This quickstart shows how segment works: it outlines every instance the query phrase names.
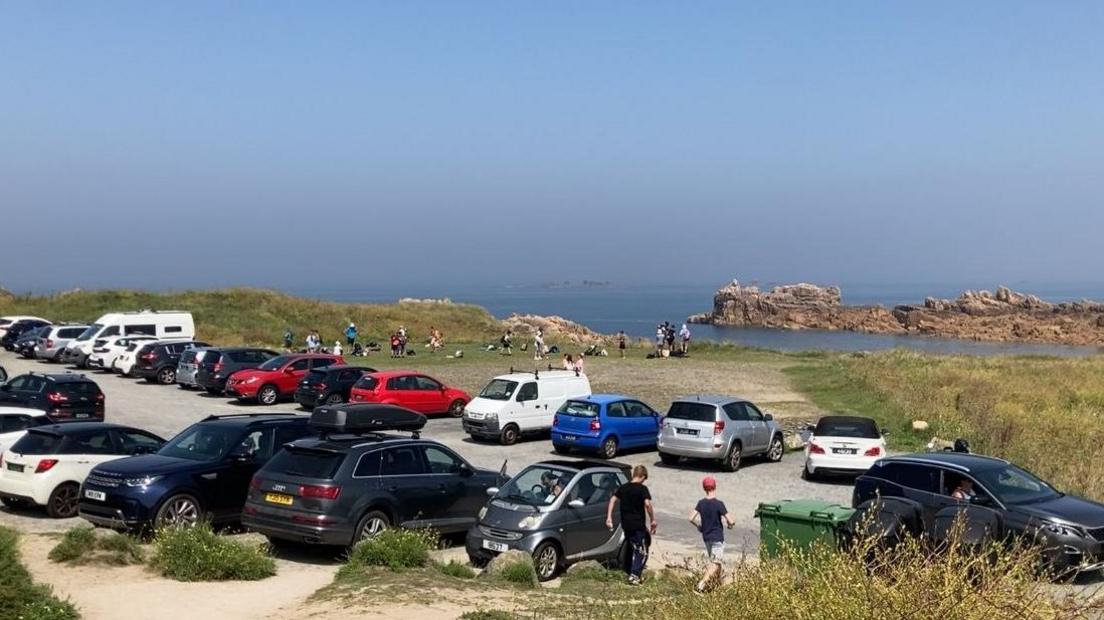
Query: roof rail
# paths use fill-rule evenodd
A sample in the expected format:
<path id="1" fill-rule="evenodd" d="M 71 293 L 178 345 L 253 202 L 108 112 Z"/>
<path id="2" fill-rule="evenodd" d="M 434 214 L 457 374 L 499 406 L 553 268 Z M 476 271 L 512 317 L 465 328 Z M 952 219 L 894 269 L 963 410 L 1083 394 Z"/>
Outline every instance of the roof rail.
<path id="1" fill-rule="evenodd" d="M 298 414 L 291 412 L 271 412 L 269 413 L 250 413 L 218 414 L 211 414 L 201 420 L 202 421 L 206 421 L 222 419 L 247 418 L 281 416 L 297 416 Z"/>

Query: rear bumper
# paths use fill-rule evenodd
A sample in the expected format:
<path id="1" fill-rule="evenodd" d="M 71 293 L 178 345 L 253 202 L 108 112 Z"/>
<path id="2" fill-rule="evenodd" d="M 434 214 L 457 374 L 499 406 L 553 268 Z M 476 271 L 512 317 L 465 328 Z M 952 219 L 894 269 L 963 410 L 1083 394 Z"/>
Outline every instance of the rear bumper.
<path id="1" fill-rule="evenodd" d="M 311 391 L 296 390 L 294 397 L 295 402 L 307 408 L 313 408 L 318 404 L 321 395 L 317 392 Z"/>
<path id="2" fill-rule="evenodd" d="M 351 545 L 353 541 L 353 526 L 346 522 L 339 521 L 331 524 L 321 525 L 313 525 L 291 522 L 293 513 L 289 510 L 287 515 L 259 511 L 255 505 L 247 505 L 241 516 L 241 522 L 244 527 L 267 536 L 278 539 L 324 545 L 345 546 Z M 304 518 L 316 515 L 303 513 Z"/>
<path id="3" fill-rule="evenodd" d="M 552 443 L 556 446 L 589 450 L 598 450 L 601 445 L 602 437 L 597 435 L 586 435 L 567 432 L 563 432 L 554 429 L 552 432 Z"/>
<path id="4" fill-rule="evenodd" d="M 186 371 L 182 372 L 177 370 L 176 382 L 181 385 L 195 387 L 199 387 L 199 384 L 196 378 L 196 374 L 194 371 L 190 372 Z"/>
<path id="5" fill-rule="evenodd" d="M 160 369 L 154 367 L 138 366 L 136 365 L 131 368 L 130 374 L 134 377 L 141 378 L 152 378 L 156 377 Z"/>
<path id="6" fill-rule="evenodd" d="M 806 459 L 805 466 L 809 473 L 826 473 L 859 474 L 867 471 L 880 457 L 849 456 L 831 455 L 815 455 L 809 454 Z"/>
<path id="7" fill-rule="evenodd" d="M 38 505 L 46 505 L 53 488 L 48 482 L 40 485 L 32 484 L 29 480 L 12 476 L 0 475 L 0 497 L 7 497 L 29 501 Z M 43 474 L 35 474 L 40 476 Z"/>
<path id="8" fill-rule="evenodd" d="M 725 457 L 727 452 L 727 446 L 723 445 L 718 447 L 712 443 L 706 444 L 703 442 L 702 446 L 672 445 L 665 441 L 661 436 L 657 443 L 657 450 L 662 453 L 667 454 L 691 458 L 712 459 L 721 459 Z"/>

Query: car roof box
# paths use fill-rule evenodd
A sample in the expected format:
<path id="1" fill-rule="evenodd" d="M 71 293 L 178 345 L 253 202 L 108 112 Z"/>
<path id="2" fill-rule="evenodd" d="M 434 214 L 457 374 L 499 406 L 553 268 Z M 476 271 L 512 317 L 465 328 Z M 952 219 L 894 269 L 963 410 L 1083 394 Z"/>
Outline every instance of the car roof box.
<path id="1" fill-rule="evenodd" d="M 315 407 L 311 415 L 309 425 L 317 432 L 324 435 L 335 434 L 362 434 L 389 431 L 419 432 L 426 425 L 426 416 L 414 411 L 394 405 L 365 403 Z"/>

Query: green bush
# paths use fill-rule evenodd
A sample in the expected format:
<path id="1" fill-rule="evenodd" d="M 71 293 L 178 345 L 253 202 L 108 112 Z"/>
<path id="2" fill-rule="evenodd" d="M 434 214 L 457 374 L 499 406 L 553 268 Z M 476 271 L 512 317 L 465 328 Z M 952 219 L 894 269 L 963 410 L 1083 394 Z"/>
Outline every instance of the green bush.
<path id="1" fill-rule="evenodd" d="M 460 620 L 516 620 L 519 616 L 511 612 L 500 610 L 476 610 L 463 613 L 460 617 Z"/>
<path id="2" fill-rule="evenodd" d="M 464 579 L 473 579 L 476 575 L 475 571 L 468 566 L 455 560 L 451 560 L 446 564 L 438 563 L 434 564 L 435 569 L 448 576 Z"/>
<path id="3" fill-rule="evenodd" d="M 0 620 L 71 620 L 79 618 L 77 611 L 68 601 L 62 601 L 53 595 L 51 588 L 44 585 L 34 584 L 30 574 L 20 560 L 18 545 L 18 534 L 12 529 L 0 527 Z"/>
<path id="4" fill-rule="evenodd" d="M 517 585 L 527 587 L 537 587 L 539 583 L 535 569 L 532 563 L 515 562 L 502 567 L 498 574 L 499 578 L 507 582 Z"/>
<path id="5" fill-rule="evenodd" d="M 600 566 L 583 566 L 572 570 L 568 570 L 564 575 L 561 583 L 568 584 L 576 582 L 622 583 L 626 581 L 626 574 L 622 571 L 610 569 Z"/>
<path id="6" fill-rule="evenodd" d="M 166 528 L 157 534 L 154 541 L 154 554 L 150 564 L 165 577 L 181 581 L 259 580 L 276 574 L 276 566 L 265 545 L 250 545 L 214 533 L 209 525 L 203 524 L 192 528 Z"/>
<path id="7" fill-rule="evenodd" d="M 138 541 L 133 537 L 113 532 L 99 532 L 89 527 L 75 527 L 66 532 L 63 538 L 49 553 L 48 558 L 55 562 L 63 562 L 77 564 L 95 563 L 100 562 L 117 566 L 141 563 L 144 559 L 144 553 Z"/>
<path id="8" fill-rule="evenodd" d="M 429 560 L 430 551 L 436 547 L 437 537 L 432 531 L 424 530 L 396 529 L 387 529 L 374 537 L 358 543 L 349 554 L 348 565 L 354 567 L 378 566 L 397 571 L 405 569 L 426 566 Z"/>

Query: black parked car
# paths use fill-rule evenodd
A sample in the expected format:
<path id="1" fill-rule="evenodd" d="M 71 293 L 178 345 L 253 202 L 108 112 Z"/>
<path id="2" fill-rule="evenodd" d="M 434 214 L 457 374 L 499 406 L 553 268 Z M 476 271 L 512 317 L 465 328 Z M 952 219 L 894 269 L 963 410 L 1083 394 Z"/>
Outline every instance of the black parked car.
<path id="1" fill-rule="evenodd" d="M 25 331 L 13 342 L 12 351 L 27 359 L 34 359 L 36 356 L 36 348 L 40 337 L 44 335 L 50 329 L 51 325 L 45 325 Z"/>
<path id="2" fill-rule="evenodd" d="M 308 417 L 289 414 L 238 414 L 222 416 L 211 416 L 185 429 L 154 454 L 124 458 L 97 466 L 90 472 L 81 489 L 80 516 L 97 525 L 121 529 L 145 529 L 169 526 L 192 526 L 203 520 L 219 523 L 238 521 L 253 476 L 284 444 L 309 434 Z"/>
<path id="3" fill-rule="evenodd" d="M 377 372 L 373 368 L 344 365 L 334 365 L 326 367 L 312 369 L 299 383 L 294 395 L 295 401 L 304 408 L 311 409 L 318 405 L 336 405 L 348 402 L 350 398 L 350 392 L 355 383 L 366 373 Z"/>
<path id="4" fill-rule="evenodd" d="M 903 524 L 916 532 L 937 530 L 959 511 L 968 508 L 971 515 L 981 515 L 992 524 L 994 538 L 1023 536 L 1044 543 L 1044 562 L 1058 574 L 1104 569 L 1104 504 L 1061 493 L 1030 473 L 1004 460 L 969 454 L 945 452 L 890 457 L 878 460 L 867 473 L 857 478 L 853 493 L 853 506 L 859 507 L 880 497 L 896 505 Z M 973 496 L 966 500 L 955 499 L 952 495 L 963 486 L 972 488 Z"/>
<path id="5" fill-rule="evenodd" d="M 430 527 L 442 533 L 464 532 L 476 522 L 479 511 L 487 499 L 487 489 L 505 481 L 498 472 L 477 469 L 446 446 L 434 441 L 420 439 L 417 430 L 425 424 L 424 415 L 392 405 L 363 404 L 317 407 L 310 418 L 320 437 L 295 440 L 261 469 L 254 478 L 242 516 L 242 524 L 271 538 L 329 545 L 350 545 L 390 527 Z M 382 434 L 388 430 L 412 430 L 412 435 Z"/>
<path id="6" fill-rule="evenodd" d="M 29 373 L 14 377 L 6 383 L 0 386 L 0 403 L 42 410 L 55 421 L 75 420 L 90 421 L 104 420 L 105 397 L 97 384 L 81 374 L 67 373 L 47 374 Z"/>
<path id="7" fill-rule="evenodd" d="M 185 350 L 209 346 L 205 343 L 197 341 L 160 341 L 144 345 L 135 352 L 135 363 L 131 371 L 132 376 L 142 378 L 149 382 L 155 382 L 165 385 L 170 385 L 176 382 L 176 374 L 181 355 Z"/>
<path id="8" fill-rule="evenodd" d="M 241 347 L 232 348 L 228 347 L 207 349 L 197 365 L 195 380 L 196 384 L 212 395 L 221 395 L 225 389 L 228 377 L 239 370 L 256 368 L 280 354 L 275 351 L 265 349 Z"/>
<path id="9" fill-rule="evenodd" d="M 36 319 L 21 319 L 9 325 L 6 331 L 0 339 L 0 346 L 9 351 L 13 351 L 15 343 L 27 331 L 51 324 L 47 321 Z"/>

